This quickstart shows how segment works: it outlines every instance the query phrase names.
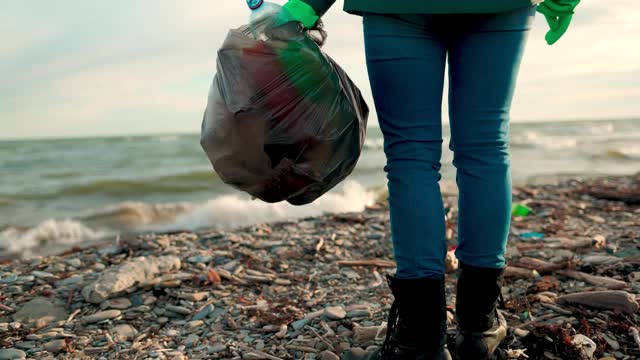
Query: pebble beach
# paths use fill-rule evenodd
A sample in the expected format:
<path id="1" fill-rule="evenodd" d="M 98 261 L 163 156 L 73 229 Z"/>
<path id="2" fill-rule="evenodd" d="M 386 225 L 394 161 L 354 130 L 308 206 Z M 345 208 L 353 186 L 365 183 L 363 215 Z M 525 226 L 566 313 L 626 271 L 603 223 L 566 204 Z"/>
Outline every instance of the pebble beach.
<path id="1" fill-rule="evenodd" d="M 25 259 L 7 258 L 0 259 L 0 359 L 338 359 L 347 348 L 377 346 L 384 340 L 387 314 L 392 301 L 384 276 L 394 268 L 389 230 L 388 208 L 382 199 L 362 212 L 331 214 L 292 221 L 254 225 L 230 231 L 177 231 L 118 237 L 86 247 L 76 247 L 56 256 L 37 256 Z M 554 184 L 521 186 L 514 189 L 514 201 L 522 211 L 514 214 L 508 250 L 503 312 L 509 324 L 509 335 L 500 347 L 500 359 L 640 359 L 639 309 L 640 287 L 640 174 L 633 176 L 563 180 Z M 455 336 L 455 288 L 457 263 L 452 249 L 447 259 L 447 284 L 450 350 Z M 457 195 L 445 194 L 447 238 L 453 250 L 456 244 Z"/>

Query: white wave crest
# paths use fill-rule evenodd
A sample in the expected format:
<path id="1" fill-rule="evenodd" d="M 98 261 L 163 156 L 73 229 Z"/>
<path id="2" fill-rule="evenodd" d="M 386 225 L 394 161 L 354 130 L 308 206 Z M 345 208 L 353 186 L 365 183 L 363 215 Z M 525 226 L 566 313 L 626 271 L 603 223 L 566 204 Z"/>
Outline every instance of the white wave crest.
<path id="1" fill-rule="evenodd" d="M 162 231 L 179 230 L 191 230 L 207 228 L 230 229 L 260 223 L 290 220 L 330 213 L 363 211 L 366 206 L 373 204 L 375 197 L 374 193 L 369 191 L 355 181 L 347 181 L 344 185 L 341 192 L 334 191 L 326 194 L 312 203 L 304 206 L 294 206 L 284 202 L 272 204 L 235 195 L 225 195 L 212 199 L 201 205 L 196 207 L 191 211 L 177 217 L 173 223 L 166 225 L 152 227 L 148 230 Z"/>
<path id="2" fill-rule="evenodd" d="M 106 232 L 98 231 L 91 229 L 79 222 L 71 220 L 60 220 L 60 221 L 49 219 L 31 228 L 25 229 L 10 227 L 5 229 L 0 232 L 0 252 L 28 254 L 37 247 L 40 254 L 43 248 L 64 248 L 85 242 L 94 241 L 107 236 Z"/>
<path id="3" fill-rule="evenodd" d="M 541 136 L 537 133 L 533 131 L 528 131 L 521 136 L 516 137 L 512 140 L 512 144 L 516 146 L 525 146 L 538 147 L 551 150 L 557 150 L 575 148 L 579 142 L 577 138 L 570 136 Z"/>

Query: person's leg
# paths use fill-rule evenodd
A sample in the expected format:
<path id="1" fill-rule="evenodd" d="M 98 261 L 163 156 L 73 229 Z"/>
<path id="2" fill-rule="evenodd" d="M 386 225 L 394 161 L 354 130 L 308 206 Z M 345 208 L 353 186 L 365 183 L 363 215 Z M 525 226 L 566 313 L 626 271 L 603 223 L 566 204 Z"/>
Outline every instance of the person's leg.
<path id="1" fill-rule="evenodd" d="M 510 225 L 511 196 L 511 184 L 509 150 L 509 113 L 520 63 L 528 33 L 535 11 L 533 7 L 499 14 L 459 16 L 454 22 L 458 27 L 452 39 L 449 51 L 449 108 L 451 132 L 450 148 L 454 151 L 454 164 L 457 169 L 457 182 L 459 189 L 458 246 L 455 253 L 459 260 L 469 265 L 488 268 L 502 268 L 505 264 L 504 254 Z"/>
<path id="2" fill-rule="evenodd" d="M 391 233 L 397 265 L 397 275 L 387 278 L 395 300 L 389 313 L 387 335 L 382 348 L 371 351 L 352 349 L 342 358 L 346 360 L 359 359 L 373 360 L 412 359 L 450 360 L 450 355 L 446 349 L 446 306 L 444 276 L 444 260 L 446 253 L 443 204 L 438 184 L 442 143 L 441 132 L 441 106 L 445 61 L 445 46 L 433 28 L 432 17 L 420 15 L 386 16 L 365 14 L 364 28 L 367 62 L 378 118 L 384 135 L 391 221 Z"/>
<path id="3" fill-rule="evenodd" d="M 363 21 L 368 72 L 380 126 L 384 136 L 384 149 L 387 159 L 385 170 L 387 174 L 389 197 L 391 234 L 397 266 L 396 277 L 406 279 L 440 276 L 444 274 L 444 260 L 446 253 L 444 211 L 439 187 L 442 145 L 441 108 L 446 57 L 445 45 L 434 30 L 429 16 L 419 15 L 385 16 L 366 13 Z"/>
<path id="4" fill-rule="evenodd" d="M 456 339 L 456 359 L 490 359 L 499 344 L 506 335 L 506 321 L 497 309 L 498 299 L 501 293 L 503 270 L 505 263 L 504 255 L 509 231 L 511 208 L 511 183 L 508 145 L 509 113 L 519 67 L 530 25 L 536 10 L 532 7 L 504 13 L 489 15 L 473 15 L 456 17 L 452 24 L 459 24 L 452 37 L 449 50 L 451 148 L 454 152 L 454 164 L 457 169 L 457 181 L 459 189 L 458 247 L 456 253 L 461 263 L 457 286 L 456 309 L 458 332 Z"/>

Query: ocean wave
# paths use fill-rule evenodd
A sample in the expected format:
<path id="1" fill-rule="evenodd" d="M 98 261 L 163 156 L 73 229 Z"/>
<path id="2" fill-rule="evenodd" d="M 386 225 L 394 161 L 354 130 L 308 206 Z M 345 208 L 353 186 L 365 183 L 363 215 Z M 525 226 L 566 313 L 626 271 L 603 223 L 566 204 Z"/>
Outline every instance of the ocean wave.
<path id="1" fill-rule="evenodd" d="M 128 230 L 138 229 L 147 225 L 160 224 L 164 224 L 172 222 L 180 215 L 192 210 L 197 205 L 187 202 L 179 203 L 157 204 L 149 204 L 141 202 L 126 202 L 109 206 L 104 208 L 88 211 L 84 214 L 75 218 L 94 228 L 108 228 Z"/>
<path id="2" fill-rule="evenodd" d="M 27 255 L 33 252 L 42 253 L 49 249 L 74 246 L 81 243 L 98 240 L 108 235 L 108 232 L 94 230 L 80 222 L 72 220 L 57 220 L 49 219 L 33 227 L 29 228 L 8 227 L 0 232 L 0 253 L 16 253 Z"/>
<path id="3" fill-rule="evenodd" d="M 522 147 L 526 148 L 537 147 L 550 150 L 558 150 L 574 148 L 579 144 L 578 138 L 570 136 L 542 135 L 533 131 L 527 131 L 522 135 L 514 136 L 511 141 L 511 146 L 516 147 Z"/>
<path id="4" fill-rule="evenodd" d="M 615 132 L 615 128 L 613 123 L 606 123 L 602 124 L 592 125 L 585 128 L 587 133 L 592 135 L 596 135 L 611 134 Z"/>
<path id="5" fill-rule="evenodd" d="M 139 202 L 126 202 L 99 209 L 90 210 L 73 219 L 59 220 L 49 219 L 31 228 L 10 227 L 0 230 L 0 253 L 31 255 L 36 254 L 49 254 L 79 244 L 93 241 L 123 233 L 160 232 L 179 230 L 220 229 L 231 229 L 254 224 L 290 220 L 330 213 L 361 211 L 367 206 L 374 203 L 377 196 L 375 190 L 369 190 L 356 181 L 350 180 L 344 183 L 342 190 L 329 192 L 310 204 L 302 206 L 294 206 L 284 202 L 273 204 L 251 199 L 243 195 L 224 195 L 213 198 L 203 203 L 184 203 L 150 204 Z"/>
<path id="6" fill-rule="evenodd" d="M 622 148 L 611 148 L 606 150 L 606 156 L 617 159 L 632 160 L 640 160 L 640 146 L 630 146 Z"/>
<path id="7" fill-rule="evenodd" d="M 325 213 L 332 213 L 360 211 L 375 201 L 375 194 L 354 181 L 347 181 L 341 192 L 330 192 L 310 204 L 302 206 L 294 206 L 284 202 L 272 204 L 235 195 L 225 195 L 210 200 L 177 217 L 173 223 L 163 225 L 146 227 L 146 230 L 162 231 L 181 230 L 191 230 L 207 228 L 224 229 L 230 229 L 253 224 L 289 220 L 319 215 Z"/>

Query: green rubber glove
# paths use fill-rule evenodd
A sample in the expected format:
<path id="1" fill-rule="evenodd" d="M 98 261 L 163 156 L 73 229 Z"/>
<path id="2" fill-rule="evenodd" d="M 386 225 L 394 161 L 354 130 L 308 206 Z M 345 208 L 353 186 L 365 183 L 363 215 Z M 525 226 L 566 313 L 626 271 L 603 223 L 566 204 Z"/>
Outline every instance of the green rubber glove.
<path id="1" fill-rule="evenodd" d="M 319 18 L 315 11 L 312 7 L 301 0 L 290 0 L 282 7 L 286 12 L 285 19 L 283 18 L 279 23 L 284 23 L 290 21 L 295 21 L 299 22 L 303 25 L 305 29 L 309 29 L 314 27 Z"/>
<path id="2" fill-rule="evenodd" d="M 572 20 L 575 9 L 580 2 L 580 0 L 546 0 L 537 7 L 537 11 L 545 16 L 550 28 L 545 37 L 545 39 L 549 45 L 552 45 L 560 39 L 566 32 Z"/>

